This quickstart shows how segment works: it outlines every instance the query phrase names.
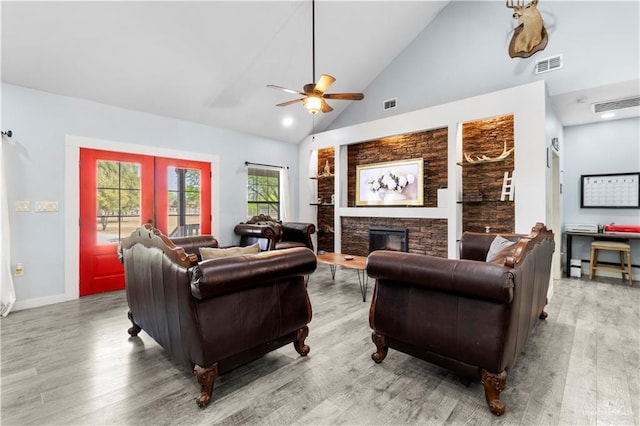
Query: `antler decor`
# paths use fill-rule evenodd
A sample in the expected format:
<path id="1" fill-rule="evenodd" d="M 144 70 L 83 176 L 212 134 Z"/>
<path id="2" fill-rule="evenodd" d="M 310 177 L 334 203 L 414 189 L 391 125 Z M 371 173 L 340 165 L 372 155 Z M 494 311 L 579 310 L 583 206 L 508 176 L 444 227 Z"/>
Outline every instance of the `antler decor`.
<path id="1" fill-rule="evenodd" d="M 504 143 L 503 152 L 499 156 L 491 158 L 485 155 L 477 156 L 473 159 L 468 153 L 463 153 L 466 163 L 462 162 L 457 164 L 461 165 L 468 164 L 476 164 L 493 162 L 497 162 L 505 160 L 514 150 L 513 148 L 507 150 L 507 142 L 505 139 Z"/>

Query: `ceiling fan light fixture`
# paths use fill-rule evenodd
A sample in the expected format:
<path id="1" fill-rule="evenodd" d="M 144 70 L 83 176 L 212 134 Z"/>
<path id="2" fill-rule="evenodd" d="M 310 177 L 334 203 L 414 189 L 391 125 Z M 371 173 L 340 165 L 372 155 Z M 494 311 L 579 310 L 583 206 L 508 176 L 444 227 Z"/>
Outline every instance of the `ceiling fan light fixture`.
<path id="1" fill-rule="evenodd" d="M 314 115 L 319 112 L 326 113 L 333 111 L 333 109 L 324 99 L 343 100 L 362 100 L 365 94 L 359 93 L 324 93 L 336 80 L 333 76 L 326 74 L 322 74 L 319 80 L 316 81 L 315 64 L 315 0 L 312 0 L 312 64 L 313 82 L 304 85 L 302 91 L 298 91 L 275 85 L 268 84 L 267 87 L 282 90 L 289 93 L 298 94 L 304 97 L 276 104 L 277 107 L 282 107 L 301 102 L 310 114 Z"/>
<path id="2" fill-rule="evenodd" d="M 308 112 L 314 115 L 320 111 L 321 111 L 322 104 L 321 99 L 317 96 L 307 96 L 303 101 L 303 103 Z"/>

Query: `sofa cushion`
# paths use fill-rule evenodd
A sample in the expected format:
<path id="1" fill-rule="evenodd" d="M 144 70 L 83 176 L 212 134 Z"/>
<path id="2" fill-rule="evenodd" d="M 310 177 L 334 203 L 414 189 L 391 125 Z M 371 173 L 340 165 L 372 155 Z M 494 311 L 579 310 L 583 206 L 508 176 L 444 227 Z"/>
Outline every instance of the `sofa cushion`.
<path id="1" fill-rule="evenodd" d="M 200 252 L 203 262 L 204 260 L 217 259 L 227 257 L 249 254 L 256 254 L 260 252 L 260 247 L 258 243 L 257 243 L 244 247 L 215 248 L 203 247 L 200 248 Z"/>
<path id="2" fill-rule="evenodd" d="M 516 247 L 516 243 L 509 240 L 499 235 L 497 235 L 492 242 L 486 257 L 486 262 L 491 263 L 499 264 L 503 264 L 508 256 L 512 256 L 514 252 Z"/>

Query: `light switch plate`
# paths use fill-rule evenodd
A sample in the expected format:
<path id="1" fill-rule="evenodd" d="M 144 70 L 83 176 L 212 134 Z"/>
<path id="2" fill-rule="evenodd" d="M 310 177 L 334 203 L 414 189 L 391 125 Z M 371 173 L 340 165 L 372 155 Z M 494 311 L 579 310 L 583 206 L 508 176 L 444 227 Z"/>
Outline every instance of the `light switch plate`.
<path id="1" fill-rule="evenodd" d="M 35 211 L 38 212 L 54 212 L 58 211 L 59 207 L 58 206 L 58 202 L 54 201 L 39 201 L 35 202 Z"/>
<path id="2" fill-rule="evenodd" d="M 15 211 L 18 212 L 29 212 L 30 210 L 30 201 L 16 201 L 15 204 Z"/>

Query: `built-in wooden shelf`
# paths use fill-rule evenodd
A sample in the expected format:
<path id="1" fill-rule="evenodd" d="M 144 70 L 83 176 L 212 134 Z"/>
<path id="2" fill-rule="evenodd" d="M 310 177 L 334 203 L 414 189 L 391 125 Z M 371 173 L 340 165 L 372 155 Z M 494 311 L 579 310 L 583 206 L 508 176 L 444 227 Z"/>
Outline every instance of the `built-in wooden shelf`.
<path id="1" fill-rule="evenodd" d="M 457 201 L 457 204 L 471 204 L 490 203 L 494 203 L 507 202 L 508 200 L 503 201 L 501 200 L 465 200 L 461 201 Z"/>

